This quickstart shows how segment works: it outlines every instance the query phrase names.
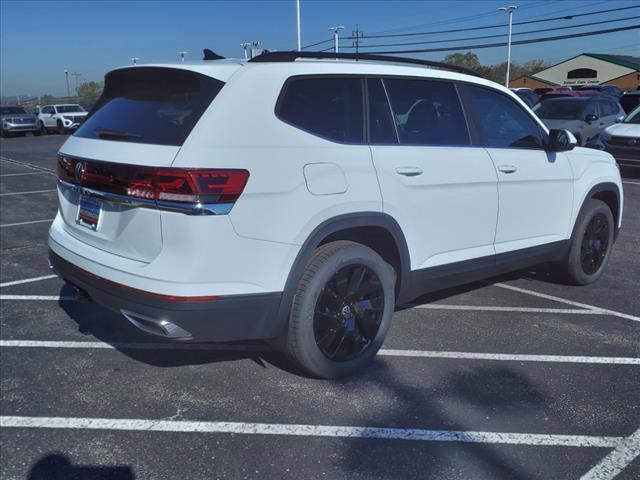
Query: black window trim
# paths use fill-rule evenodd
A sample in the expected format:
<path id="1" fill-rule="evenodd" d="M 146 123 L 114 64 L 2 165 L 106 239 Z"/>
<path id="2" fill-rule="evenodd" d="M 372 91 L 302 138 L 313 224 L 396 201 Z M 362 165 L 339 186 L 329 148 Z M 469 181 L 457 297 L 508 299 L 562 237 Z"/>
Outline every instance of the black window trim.
<path id="1" fill-rule="evenodd" d="M 505 150 L 505 149 L 545 151 L 545 146 L 548 142 L 548 134 L 540 124 L 541 122 L 536 119 L 534 115 L 522 108 L 522 106 L 507 94 L 497 89 L 479 84 L 467 82 L 460 82 L 461 86 L 465 93 L 463 95 L 465 100 L 468 104 L 468 110 L 474 126 L 474 130 L 477 135 L 477 141 L 479 142 L 476 146 L 485 148 Z M 479 127 L 478 113 L 475 108 L 471 99 L 470 92 L 468 87 L 474 87 L 490 91 L 503 96 L 526 114 L 534 123 L 539 131 L 542 144 L 540 147 L 517 147 L 509 146 L 505 147 L 487 146 L 482 131 Z"/>
<path id="2" fill-rule="evenodd" d="M 545 146 L 548 142 L 548 135 L 541 123 L 532 112 L 523 109 L 521 105 L 507 94 L 495 88 L 476 83 L 463 80 L 456 80 L 425 76 L 381 74 L 326 73 L 294 75 L 287 77 L 280 90 L 274 108 L 274 114 L 278 120 L 299 130 L 332 143 L 343 145 L 374 146 L 400 146 L 433 148 L 438 147 L 507 149 L 545 151 Z M 400 79 L 434 81 L 452 83 L 456 91 L 466 123 L 470 145 L 414 145 L 401 143 L 395 122 L 395 117 L 389 94 L 384 79 Z M 363 97 L 363 142 L 344 142 L 329 138 L 307 130 L 280 117 L 279 110 L 289 84 L 295 80 L 309 78 L 355 78 L 361 79 L 361 89 Z M 525 112 L 538 128 L 542 142 L 541 147 L 492 147 L 486 146 L 477 119 L 477 113 L 473 105 L 468 87 L 475 87 L 491 91 L 504 97 Z M 370 141 L 369 122 L 370 111 L 367 79 L 377 79 L 381 80 L 391 112 L 397 143 L 374 143 Z"/>
<path id="3" fill-rule="evenodd" d="M 356 145 L 360 146 L 367 145 L 367 112 L 367 101 L 365 89 L 366 87 L 365 76 L 358 74 L 303 74 L 301 75 L 294 75 L 287 78 L 281 88 L 274 109 L 274 113 L 277 119 L 286 124 L 292 127 L 321 139 L 337 144 L 344 145 Z M 318 78 L 355 78 L 360 80 L 362 100 L 362 133 L 363 131 L 362 141 L 358 142 L 349 142 L 336 140 L 306 129 L 283 118 L 279 114 L 281 106 L 290 84 L 297 80 L 312 79 Z"/>

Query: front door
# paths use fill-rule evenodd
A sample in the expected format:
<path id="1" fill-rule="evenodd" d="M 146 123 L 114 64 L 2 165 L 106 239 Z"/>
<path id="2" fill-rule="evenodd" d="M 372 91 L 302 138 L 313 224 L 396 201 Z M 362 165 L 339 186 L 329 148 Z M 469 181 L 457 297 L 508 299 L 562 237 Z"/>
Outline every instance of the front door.
<path id="1" fill-rule="evenodd" d="M 495 249 L 497 254 L 555 242 L 569 238 L 573 196 L 573 173 L 567 157 L 564 153 L 545 152 L 544 148 L 545 142 L 545 133 L 533 116 L 507 95 L 492 89 L 467 85 L 465 92 L 465 104 L 473 114 L 474 125 L 480 134 L 479 140 L 491 157 L 498 177 L 499 211 L 495 240 Z"/>

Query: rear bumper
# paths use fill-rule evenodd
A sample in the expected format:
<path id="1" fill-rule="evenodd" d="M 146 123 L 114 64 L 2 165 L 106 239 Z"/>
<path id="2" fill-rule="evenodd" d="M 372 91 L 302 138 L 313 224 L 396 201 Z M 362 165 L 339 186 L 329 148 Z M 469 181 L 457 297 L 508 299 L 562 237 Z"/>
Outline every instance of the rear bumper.
<path id="1" fill-rule="evenodd" d="M 145 293 L 130 287 L 106 280 L 81 269 L 49 250 L 49 259 L 54 272 L 67 282 L 83 291 L 95 302 L 123 315 L 141 330 L 170 339 L 179 340 L 212 341 L 223 342 L 274 338 L 281 333 L 283 326 L 278 320 L 278 311 L 282 294 L 278 293 L 220 296 L 213 300 L 170 300 L 155 294 Z"/>

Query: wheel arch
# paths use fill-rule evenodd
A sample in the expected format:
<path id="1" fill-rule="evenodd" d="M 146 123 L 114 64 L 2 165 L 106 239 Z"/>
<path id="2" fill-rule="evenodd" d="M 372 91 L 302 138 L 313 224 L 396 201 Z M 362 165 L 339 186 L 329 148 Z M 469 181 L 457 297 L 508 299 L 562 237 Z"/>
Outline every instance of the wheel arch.
<path id="1" fill-rule="evenodd" d="M 287 278 L 278 313 L 278 318 L 282 325 L 286 325 L 296 287 L 303 274 L 307 264 L 316 248 L 331 241 L 348 240 L 362 244 L 371 248 L 395 268 L 397 277 L 396 288 L 396 299 L 402 299 L 409 288 L 410 257 L 405 237 L 398 223 L 390 215 L 379 212 L 363 212 L 342 215 L 329 219 L 317 226 L 307 238 L 300 249 Z"/>
<path id="2" fill-rule="evenodd" d="M 614 238 L 617 238 L 621 217 L 621 192 L 618 185 L 612 182 L 603 182 L 595 185 L 589 190 L 583 198 L 580 207 L 580 212 L 584 206 L 586 201 L 593 198 L 603 201 L 610 208 L 615 220 L 614 225 Z"/>

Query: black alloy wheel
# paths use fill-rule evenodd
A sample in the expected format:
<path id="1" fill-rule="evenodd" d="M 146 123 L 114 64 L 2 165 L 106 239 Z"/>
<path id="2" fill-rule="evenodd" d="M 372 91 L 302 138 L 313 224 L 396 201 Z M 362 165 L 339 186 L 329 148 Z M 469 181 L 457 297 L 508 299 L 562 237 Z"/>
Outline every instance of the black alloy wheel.
<path id="1" fill-rule="evenodd" d="M 588 275 L 592 275 L 600 269 L 603 263 L 607 253 L 609 245 L 609 231 L 610 227 L 608 219 L 605 215 L 598 213 L 592 217 L 587 226 L 581 244 L 580 258 L 583 271 Z"/>
<path id="2" fill-rule="evenodd" d="M 353 360 L 362 354 L 372 343 L 379 331 L 384 311 L 384 291 L 381 281 L 374 271 L 366 266 L 358 264 L 350 264 L 337 271 L 324 286 L 316 303 L 313 321 L 313 330 L 316 343 L 321 352 L 329 359 L 341 362 Z"/>

